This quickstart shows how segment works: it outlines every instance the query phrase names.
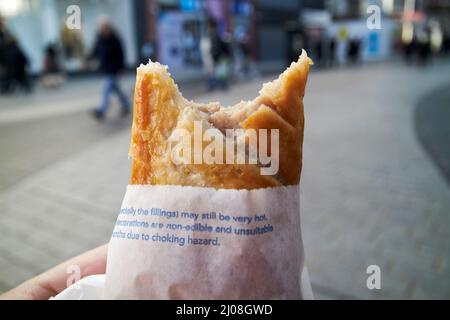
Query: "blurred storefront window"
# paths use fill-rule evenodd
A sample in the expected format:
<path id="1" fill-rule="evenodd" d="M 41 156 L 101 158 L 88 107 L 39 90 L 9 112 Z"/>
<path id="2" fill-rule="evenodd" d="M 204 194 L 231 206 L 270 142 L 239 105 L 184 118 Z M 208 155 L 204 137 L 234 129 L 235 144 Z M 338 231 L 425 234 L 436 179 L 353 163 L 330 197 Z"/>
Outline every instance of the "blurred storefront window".
<path id="1" fill-rule="evenodd" d="M 201 30 L 202 26 L 205 22 L 206 18 L 204 14 L 191 12 L 187 12 L 179 10 L 173 11 L 169 11 L 161 10 L 158 19 L 158 39 L 157 43 L 158 47 L 158 59 L 161 63 L 166 64 L 173 68 L 178 68 L 188 66 L 197 66 L 201 64 L 200 50 L 199 45 L 201 37 Z"/>
<path id="2" fill-rule="evenodd" d="M 358 0 L 327 0 L 325 4 L 326 10 L 332 15 L 334 19 L 355 19 L 361 17 L 361 9 L 363 6 L 362 1 Z"/>
<path id="3" fill-rule="evenodd" d="M 299 14 L 301 9 L 301 2 L 294 0 L 292 1 L 262 0 L 257 1 L 258 19 L 257 27 L 260 40 L 258 46 L 260 65 L 261 71 L 266 72 L 278 70 L 285 68 L 289 59 L 295 59 L 296 54 L 295 49 L 301 40 L 298 31 Z"/>
<path id="4" fill-rule="evenodd" d="M 225 38 L 231 38 L 237 41 L 243 41 L 247 37 L 255 38 L 250 31 L 252 27 L 252 21 L 251 16 L 254 12 L 253 1 L 249 0 L 160 0 L 156 27 L 157 31 L 156 44 L 158 48 L 158 60 L 163 63 L 168 65 L 172 68 L 184 69 L 188 68 L 197 68 L 202 65 L 201 43 L 201 39 L 208 34 L 208 26 L 210 18 L 217 23 L 219 34 Z"/>

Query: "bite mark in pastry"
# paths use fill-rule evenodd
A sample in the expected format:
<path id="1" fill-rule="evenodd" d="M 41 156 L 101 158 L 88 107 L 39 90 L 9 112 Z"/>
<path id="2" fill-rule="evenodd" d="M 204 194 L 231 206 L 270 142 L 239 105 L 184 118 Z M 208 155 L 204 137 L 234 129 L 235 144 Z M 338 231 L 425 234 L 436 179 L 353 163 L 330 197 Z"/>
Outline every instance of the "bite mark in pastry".
<path id="1" fill-rule="evenodd" d="M 243 101 L 231 107 L 221 107 L 219 103 L 199 104 L 185 99 L 179 91 L 177 86 L 165 67 L 158 63 L 151 62 L 138 68 L 135 92 L 134 111 L 131 144 L 129 154 L 132 160 L 131 185 L 173 185 L 207 187 L 226 189 L 244 189 L 248 190 L 286 185 L 295 185 L 299 183 L 302 165 L 302 151 L 304 127 L 304 117 L 303 98 L 311 61 L 304 51 L 298 61 L 294 63 L 274 81 L 265 84 L 260 92 L 258 97 L 251 101 Z M 176 129 L 184 129 L 192 134 L 195 122 L 200 123 L 204 129 L 218 128 L 222 133 L 229 129 L 279 129 L 279 172 L 275 175 L 269 176 L 261 175 L 260 164 L 175 164 L 172 160 L 169 146 L 171 136 Z"/>

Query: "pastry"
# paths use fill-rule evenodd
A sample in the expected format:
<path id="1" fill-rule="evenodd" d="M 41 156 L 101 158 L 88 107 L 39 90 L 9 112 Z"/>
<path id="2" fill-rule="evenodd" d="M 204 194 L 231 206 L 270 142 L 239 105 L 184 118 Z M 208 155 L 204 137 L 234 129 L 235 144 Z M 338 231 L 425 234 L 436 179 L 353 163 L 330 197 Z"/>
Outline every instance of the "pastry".
<path id="1" fill-rule="evenodd" d="M 219 103 L 199 104 L 185 99 L 179 91 L 177 86 L 165 67 L 158 63 L 151 62 L 138 68 L 135 92 L 134 111 L 131 144 L 129 154 L 132 160 L 131 185 L 172 185 L 206 187 L 221 189 L 255 189 L 299 184 L 302 165 L 302 151 L 304 124 L 303 98 L 311 61 L 304 51 L 296 63 L 295 62 L 274 81 L 265 84 L 260 92 L 258 97 L 251 101 L 243 101 L 231 107 L 221 107 Z M 261 175 L 262 163 L 241 163 L 237 161 L 211 164 L 205 163 L 177 163 L 173 161 L 171 148 L 173 135 L 176 130 L 182 129 L 184 133 L 194 133 L 195 123 L 200 124 L 203 130 L 214 129 L 221 134 L 225 144 L 227 140 L 226 133 L 228 129 L 259 129 L 267 129 L 270 133 L 274 128 L 279 130 L 279 169 L 272 175 Z M 274 150 L 269 147 L 268 154 L 272 154 Z M 225 152 L 217 158 L 226 158 Z M 194 149 L 191 159 L 196 157 Z M 240 143 L 249 143 L 244 136 L 245 141 Z M 236 160 L 237 154 L 232 158 Z"/>

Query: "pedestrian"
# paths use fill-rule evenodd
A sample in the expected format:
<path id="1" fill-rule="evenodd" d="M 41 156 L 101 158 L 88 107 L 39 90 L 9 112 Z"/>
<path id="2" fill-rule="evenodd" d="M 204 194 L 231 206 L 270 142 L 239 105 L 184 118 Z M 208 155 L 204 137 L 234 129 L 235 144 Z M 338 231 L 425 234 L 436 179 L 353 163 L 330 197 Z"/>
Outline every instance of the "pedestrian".
<path id="1" fill-rule="evenodd" d="M 212 77 L 208 80 L 208 89 L 213 91 L 216 87 L 220 87 L 227 90 L 230 73 L 231 56 L 231 52 L 230 43 L 222 39 L 219 33 L 217 23 L 215 20 L 211 19 L 209 25 L 210 51 L 212 59 L 213 65 L 213 73 Z"/>
<path id="2" fill-rule="evenodd" d="M 320 67 L 322 66 L 323 58 L 323 42 L 322 37 L 319 37 L 319 39 L 317 39 L 315 46 L 316 59 L 315 63 L 317 63 L 317 66 Z"/>
<path id="3" fill-rule="evenodd" d="M 416 50 L 416 44 L 415 39 L 413 39 L 409 42 L 405 43 L 403 43 L 403 53 L 405 61 L 408 64 L 412 64 L 414 59 L 414 53 Z"/>
<path id="4" fill-rule="evenodd" d="M 336 58 L 336 39 L 333 37 L 332 36 L 329 42 L 328 62 L 328 63 L 330 67 L 332 67 L 334 66 Z"/>
<path id="5" fill-rule="evenodd" d="M 430 35 L 428 28 L 423 28 L 423 29 L 419 31 L 417 38 L 418 46 L 417 44 L 417 49 L 418 59 L 419 65 L 423 66 L 427 65 L 431 54 Z"/>
<path id="6" fill-rule="evenodd" d="M 244 27 L 237 27 L 235 34 L 235 58 L 234 56 L 235 74 L 238 79 L 251 79 L 252 73 L 251 75 L 252 69 L 251 61 L 250 38 L 249 31 Z"/>
<path id="7" fill-rule="evenodd" d="M 5 48 L 6 44 L 7 31 L 2 16 L 0 16 L 0 93 L 2 93 L 6 92 L 7 86 L 6 62 L 5 60 L 4 53 Z"/>
<path id="8" fill-rule="evenodd" d="M 104 73 L 105 79 L 101 103 L 99 107 L 92 111 L 93 116 L 98 120 L 103 120 L 110 106 L 110 96 L 114 91 L 118 96 L 122 107 L 121 116 L 124 117 L 128 116 L 130 112 L 130 104 L 127 97 L 120 87 L 118 81 L 118 75 L 124 68 L 124 55 L 121 42 L 116 32 L 110 22 L 106 17 L 101 17 L 98 24 L 99 30 L 96 42 L 92 53 L 89 58 L 98 60 L 100 65 L 100 72 Z"/>
<path id="9" fill-rule="evenodd" d="M 360 54 L 361 41 L 359 39 L 355 38 L 349 41 L 347 53 L 348 61 L 351 64 L 356 64 L 359 62 Z"/>
<path id="10" fill-rule="evenodd" d="M 27 93 L 31 91 L 31 87 L 27 72 L 27 67 L 29 63 L 27 57 L 18 44 L 16 40 L 7 29 L 4 19 L 0 15 L 0 93 L 9 93 L 14 91 L 18 87 L 22 87 L 25 91 Z"/>
<path id="11" fill-rule="evenodd" d="M 214 82 L 214 64 L 211 49 L 212 45 L 211 41 L 210 32 L 211 31 L 207 30 L 202 37 L 200 43 L 201 56 L 202 60 L 203 67 L 206 73 L 207 79 L 206 84 L 207 90 L 211 90 L 212 83 Z"/>
<path id="12" fill-rule="evenodd" d="M 43 73 L 42 82 L 45 87 L 50 88 L 55 88 L 61 86 L 64 82 L 64 78 L 61 67 L 59 61 L 59 53 L 57 47 L 53 44 L 49 44 L 46 48 L 44 54 Z"/>
<path id="13" fill-rule="evenodd" d="M 2 50 L 2 62 L 4 66 L 5 77 L 4 81 L 4 88 L 3 88 L 5 92 L 13 92 L 14 90 L 22 88 L 26 93 L 31 93 L 31 85 L 28 74 L 27 69 L 29 61 L 23 50 L 22 50 L 14 37 L 7 33 L 4 42 Z"/>

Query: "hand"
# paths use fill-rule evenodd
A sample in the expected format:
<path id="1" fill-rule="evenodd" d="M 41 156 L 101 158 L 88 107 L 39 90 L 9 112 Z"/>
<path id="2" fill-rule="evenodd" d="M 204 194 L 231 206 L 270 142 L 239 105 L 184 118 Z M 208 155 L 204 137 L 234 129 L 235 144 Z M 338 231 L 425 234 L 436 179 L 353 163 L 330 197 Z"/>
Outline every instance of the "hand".
<path id="1" fill-rule="evenodd" d="M 58 294 L 67 288 L 67 281 L 69 274 L 67 273 L 68 267 L 74 265 L 79 266 L 81 273 L 81 279 L 90 275 L 103 274 L 106 272 L 106 265 L 108 245 L 104 245 L 102 246 L 71 259 L 43 273 L 32 279 L 25 282 L 14 289 L 0 296 L 0 300 L 46 300 Z"/>

